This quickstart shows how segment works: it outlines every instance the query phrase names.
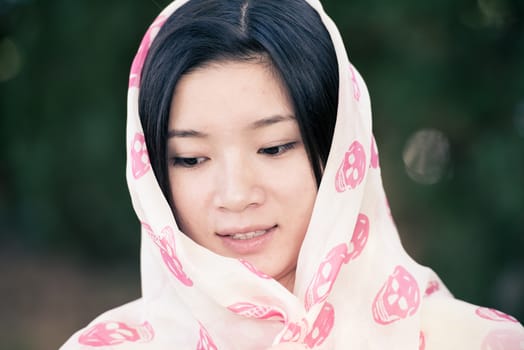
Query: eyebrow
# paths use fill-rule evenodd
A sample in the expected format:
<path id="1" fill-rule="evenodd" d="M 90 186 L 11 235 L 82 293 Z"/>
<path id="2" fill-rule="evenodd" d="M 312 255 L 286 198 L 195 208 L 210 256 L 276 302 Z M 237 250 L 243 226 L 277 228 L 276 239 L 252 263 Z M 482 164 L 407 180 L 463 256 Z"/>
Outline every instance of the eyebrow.
<path id="1" fill-rule="evenodd" d="M 273 125 L 280 122 L 289 121 L 294 121 L 296 117 L 289 115 L 287 116 L 279 115 L 269 117 L 260 119 L 252 123 L 248 128 L 253 130 L 262 128 Z M 208 137 L 208 134 L 196 130 L 190 129 L 173 129 L 168 131 L 168 138 L 178 137 L 183 138 L 204 138 Z"/>
<path id="2" fill-rule="evenodd" d="M 169 130 L 168 133 L 168 138 L 176 137 L 185 138 L 191 137 L 200 138 L 204 138 L 209 136 L 205 133 L 190 129 L 186 129 L 184 130 Z"/>
<path id="3" fill-rule="evenodd" d="M 265 127 L 276 124 L 277 123 L 285 121 L 294 121 L 295 119 L 296 118 L 290 115 L 286 116 L 278 115 L 277 115 L 269 117 L 258 120 L 251 124 L 250 128 L 253 129 L 257 129 Z"/>

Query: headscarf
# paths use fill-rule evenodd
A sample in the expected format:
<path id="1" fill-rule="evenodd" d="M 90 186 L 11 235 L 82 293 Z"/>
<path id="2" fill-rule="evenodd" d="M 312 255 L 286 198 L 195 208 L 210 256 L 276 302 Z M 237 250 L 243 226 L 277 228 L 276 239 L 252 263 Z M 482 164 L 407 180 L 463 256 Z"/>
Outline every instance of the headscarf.
<path id="1" fill-rule="evenodd" d="M 147 30 L 132 64 L 128 92 L 127 147 L 127 179 L 134 208 L 142 226 L 141 258 L 142 298 L 104 313 L 71 337 L 62 349 L 151 349 L 242 350 L 275 348 L 298 349 L 483 349 L 524 349 L 524 330 L 515 318 L 495 310 L 476 306 L 455 299 L 432 270 L 413 261 L 403 249 L 383 191 L 377 147 L 372 134 L 370 99 L 364 81 L 349 61 L 340 33 L 317 0 L 307 1 L 318 12 L 331 37 L 337 54 L 339 74 L 339 104 L 332 146 L 319 188 L 310 223 L 299 254 L 293 293 L 243 259 L 222 257 L 195 243 L 179 230 L 171 209 L 156 180 L 149 161 L 138 111 L 138 102 L 140 75 L 150 44 L 167 18 L 188 0 L 176 0 L 164 9 Z"/>

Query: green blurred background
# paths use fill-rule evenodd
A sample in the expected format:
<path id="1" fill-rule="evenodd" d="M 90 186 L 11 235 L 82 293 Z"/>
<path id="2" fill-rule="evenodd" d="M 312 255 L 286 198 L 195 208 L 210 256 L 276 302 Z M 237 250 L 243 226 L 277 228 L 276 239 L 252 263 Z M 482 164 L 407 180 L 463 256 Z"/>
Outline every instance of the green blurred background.
<path id="1" fill-rule="evenodd" d="M 124 175 L 127 76 L 132 58 L 148 25 L 169 1 L 79 0 L 0 0 L 0 272 L 0 343 L 3 349 L 54 349 L 99 313 L 139 296 L 139 226 L 131 206 Z M 385 186 L 406 249 L 421 263 L 432 266 L 456 296 L 474 303 L 498 308 L 523 320 L 524 310 L 524 0 L 396 0 L 325 0 L 324 5 L 341 30 L 352 61 L 367 81 L 374 112 L 374 128 L 379 149 Z"/>

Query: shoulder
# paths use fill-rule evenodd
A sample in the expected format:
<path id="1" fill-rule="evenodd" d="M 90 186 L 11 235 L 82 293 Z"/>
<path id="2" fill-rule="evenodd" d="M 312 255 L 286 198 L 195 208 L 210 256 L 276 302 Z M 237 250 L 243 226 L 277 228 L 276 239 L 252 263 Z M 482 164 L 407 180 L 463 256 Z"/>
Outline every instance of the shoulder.
<path id="1" fill-rule="evenodd" d="M 59 350 L 88 350 L 96 348 L 107 350 L 114 349 L 125 350 L 148 348 L 161 349 L 174 348 L 187 348 L 187 344 L 196 344 L 202 340 L 203 335 L 201 325 L 189 314 L 180 308 L 177 313 L 173 313 L 171 309 L 158 302 L 147 302 L 143 299 L 139 299 L 103 313 L 92 321 L 84 328 L 74 333 Z"/>
<path id="2" fill-rule="evenodd" d="M 421 327 L 425 345 L 425 350 L 454 349 L 477 349 L 524 350 L 524 328 L 515 318 L 497 310 L 478 306 L 452 298 L 436 296 L 427 298 L 421 311 L 422 321 Z"/>
<path id="3" fill-rule="evenodd" d="M 77 331 L 60 347 L 60 350 L 74 350 L 96 347 L 101 347 L 105 349 L 111 349 L 113 345 L 118 345 L 131 340 L 146 339 L 152 336 L 152 329 L 147 322 L 142 322 L 132 315 L 141 314 L 135 311 L 140 308 L 141 299 L 128 303 L 111 310 L 105 312 L 97 317 L 84 328 Z"/>

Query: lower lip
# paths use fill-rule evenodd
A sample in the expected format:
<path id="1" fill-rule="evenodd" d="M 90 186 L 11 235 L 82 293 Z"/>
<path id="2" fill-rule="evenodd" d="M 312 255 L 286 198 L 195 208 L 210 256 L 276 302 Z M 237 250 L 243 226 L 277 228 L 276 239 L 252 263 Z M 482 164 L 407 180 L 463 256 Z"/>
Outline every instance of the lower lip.
<path id="1" fill-rule="evenodd" d="M 234 239 L 229 236 L 219 236 L 225 246 L 236 255 L 248 255 L 257 253 L 264 249 L 264 248 L 271 239 L 276 230 L 278 226 L 275 226 L 270 229 L 264 234 L 260 236 L 249 239 L 242 240 L 240 239 Z"/>

